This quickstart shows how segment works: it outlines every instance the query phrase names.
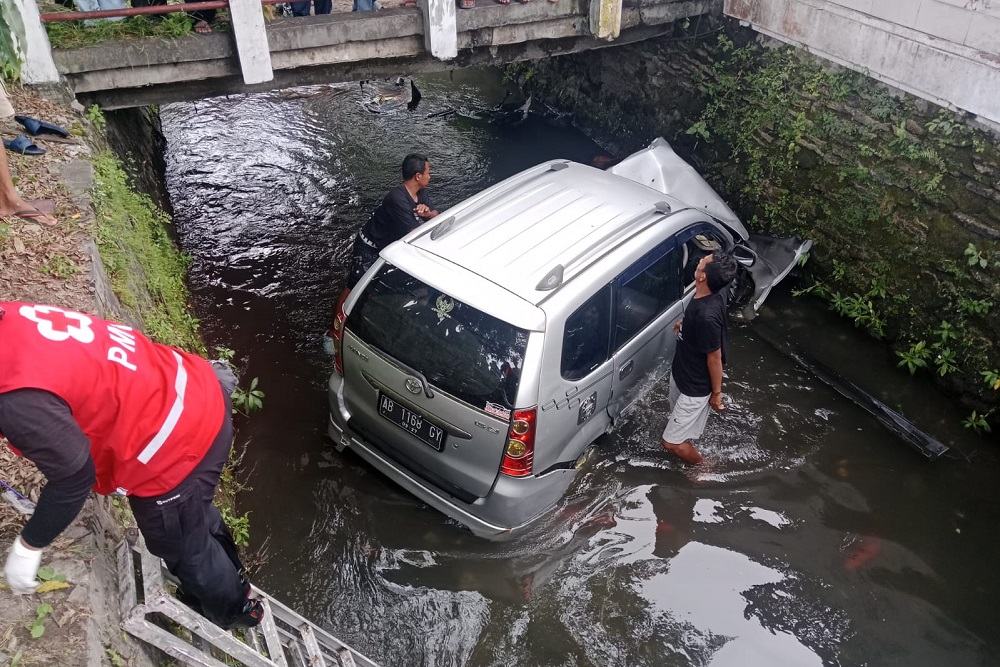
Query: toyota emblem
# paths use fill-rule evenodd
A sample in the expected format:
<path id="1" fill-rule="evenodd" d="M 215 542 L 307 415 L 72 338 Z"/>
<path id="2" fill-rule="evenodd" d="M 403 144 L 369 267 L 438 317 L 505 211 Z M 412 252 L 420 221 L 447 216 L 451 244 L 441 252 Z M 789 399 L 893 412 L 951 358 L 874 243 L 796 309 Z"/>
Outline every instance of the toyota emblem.
<path id="1" fill-rule="evenodd" d="M 410 377 L 405 380 L 405 386 L 407 390 L 413 394 L 418 394 L 421 392 L 422 388 L 421 382 L 418 379 Z"/>

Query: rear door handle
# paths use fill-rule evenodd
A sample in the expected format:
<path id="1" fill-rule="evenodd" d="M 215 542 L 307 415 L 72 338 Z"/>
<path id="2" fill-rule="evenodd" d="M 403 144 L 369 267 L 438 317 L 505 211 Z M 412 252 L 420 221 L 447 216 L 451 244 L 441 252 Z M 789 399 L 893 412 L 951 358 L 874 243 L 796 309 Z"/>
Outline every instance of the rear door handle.
<path id="1" fill-rule="evenodd" d="M 618 375 L 619 380 L 622 380 L 626 377 L 632 372 L 634 365 L 634 360 L 631 359 L 623 365 L 620 369 Z"/>

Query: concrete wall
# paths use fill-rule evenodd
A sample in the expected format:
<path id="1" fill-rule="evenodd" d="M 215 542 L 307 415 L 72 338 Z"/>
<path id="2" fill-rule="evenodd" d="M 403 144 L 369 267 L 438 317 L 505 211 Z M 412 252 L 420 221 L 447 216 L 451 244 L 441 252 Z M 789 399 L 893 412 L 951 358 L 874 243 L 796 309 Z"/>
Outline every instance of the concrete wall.
<path id="1" fill-rule="evenodd" d="M 870 75 L 930 101 L 975 114 L 995 128 L 1000 128 L 1000 0 L 725 0 L 725 13 L 749 24 L 757 31 L 803 47 L 816 54 Z"/>

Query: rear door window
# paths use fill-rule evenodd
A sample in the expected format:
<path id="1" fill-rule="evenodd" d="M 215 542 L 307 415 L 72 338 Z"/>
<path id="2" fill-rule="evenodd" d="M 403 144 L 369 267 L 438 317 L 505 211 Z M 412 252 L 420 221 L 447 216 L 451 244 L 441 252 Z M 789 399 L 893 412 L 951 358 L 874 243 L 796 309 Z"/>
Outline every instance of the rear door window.
<path id="1" fill-rule="evenodd" d="M 671 238 L 659 244 L 622 273 L 615 281 L 615 324 L 614 349 L 617 350 L 681 297 L 683 289 L 682 276 L 683 252 L 676 247 L 675 239 Z"/>
<path id="2" fill-rule="evenodd" d="M 611 284 L 604 287 L 567 318 L 562 347 L 561 374 L 566 380 L 577 380 L 583 378 L 607 359 L 610 323 Z"/>
<path id="3" fill-rule="evenodd" d="M 484 411 L 490 403 L 513 409 L 529 333 L 462 302 L 395 267 L 387 264 L 367 286 L 348 318 L 346 327 L 364 341 L 405 365 L 422 373 L 432 386 Z"/>

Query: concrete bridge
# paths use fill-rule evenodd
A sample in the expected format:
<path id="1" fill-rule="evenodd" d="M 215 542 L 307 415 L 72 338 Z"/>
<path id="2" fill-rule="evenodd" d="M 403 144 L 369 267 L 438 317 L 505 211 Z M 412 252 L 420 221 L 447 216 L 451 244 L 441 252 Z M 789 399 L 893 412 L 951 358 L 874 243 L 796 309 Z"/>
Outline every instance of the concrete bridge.
<path id="1" fill-rule="evenodd" d="M 311 84 L 339 82 L 534 59 L 648 39 L 671 33 L 674 21 L 721 10 L 721 0 L 565 0 L 504 5 L 482 1 L 473 9 L 457 10 L 455 0 L 419 0 L 419 6 L 264 21 L 259 0 L 229 0 L 233 32 L 189 36 L 168 40 L 157 38 L 51 51 L 51 65 L 42 62 L 41 79 L 63 76 L 80 100 L 113 109 Z M 33 0 L 19 0 L 33 6 Z"/>

